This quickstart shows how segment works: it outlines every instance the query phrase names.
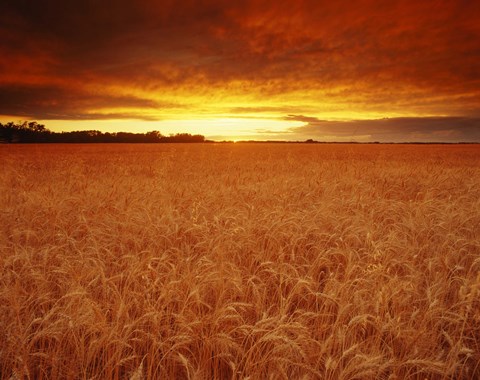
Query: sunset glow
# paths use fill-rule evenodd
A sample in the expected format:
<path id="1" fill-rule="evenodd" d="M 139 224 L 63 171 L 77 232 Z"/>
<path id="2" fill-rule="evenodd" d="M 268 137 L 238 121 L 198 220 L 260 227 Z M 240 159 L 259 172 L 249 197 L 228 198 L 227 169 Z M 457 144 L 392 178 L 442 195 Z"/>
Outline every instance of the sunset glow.
<path id="1" fill-rule="evenodd" d="M 381 2 L 377 1 L 341 2 L 313 1 L 278 2 L 270 1 L 218 1 L 173 3 L 165 1 L 121 1 L 113 8 L 98 2 L 67 3 L 55 0 L 44 4 L 20 0 L 0 4 L 0 52 L 4 58 L 0 63 L 0 121 L 19 120 L 38 120 L 54 131 L 85 129 L 140 132 L 158 130 L 165 134 L 182 132 L 199 133 L 213 139 L 297 139 L 408 141 L 480 141 L 480 75 L 478 70 L 480 31 L 480 6 L 478 2 L 430 1 Z"/>

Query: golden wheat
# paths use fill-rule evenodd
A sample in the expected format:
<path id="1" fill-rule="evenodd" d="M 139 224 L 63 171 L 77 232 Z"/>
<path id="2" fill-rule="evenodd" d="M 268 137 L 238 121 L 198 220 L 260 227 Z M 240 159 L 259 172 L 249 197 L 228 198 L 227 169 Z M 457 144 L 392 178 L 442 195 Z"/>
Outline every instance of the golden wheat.
<path id="1" fill-rule="evenodd" d="M 144 378 L 239 379 L 281 378 L 290 379 L 479 379 L 480 375 L 480 145 L 427 146 L 393 145 L 192 144 L 120 145 L 32 145 L 0 146 L 0 317 L 0 374 L 2 379 L 140 379 Z"/>

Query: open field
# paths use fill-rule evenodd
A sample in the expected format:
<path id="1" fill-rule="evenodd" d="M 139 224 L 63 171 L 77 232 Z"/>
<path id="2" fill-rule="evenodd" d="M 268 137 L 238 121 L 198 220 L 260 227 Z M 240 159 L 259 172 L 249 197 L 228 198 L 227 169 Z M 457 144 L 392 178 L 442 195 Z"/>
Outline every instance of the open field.
<path id="1" fill-rule="evenodd" d="M 474 379 L 480 377 L 480 145 L 377 145 L 191 144 L 113 145 L 0 145 L 0 379 L 140 379 L 145 378 L 208 379 Z"/>

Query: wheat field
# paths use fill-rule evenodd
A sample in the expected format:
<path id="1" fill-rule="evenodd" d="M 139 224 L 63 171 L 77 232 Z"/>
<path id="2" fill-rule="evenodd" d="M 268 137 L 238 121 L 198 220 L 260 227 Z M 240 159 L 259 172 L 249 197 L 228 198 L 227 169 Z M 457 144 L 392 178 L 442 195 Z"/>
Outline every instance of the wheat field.
<path id="1" fill-rule="evenodd" d="M 131 145 L 0 145 L 0 378 L 9 379 L 476 379 L 480 376 L 480 145 L 224 144 L 175 144 Z"/>

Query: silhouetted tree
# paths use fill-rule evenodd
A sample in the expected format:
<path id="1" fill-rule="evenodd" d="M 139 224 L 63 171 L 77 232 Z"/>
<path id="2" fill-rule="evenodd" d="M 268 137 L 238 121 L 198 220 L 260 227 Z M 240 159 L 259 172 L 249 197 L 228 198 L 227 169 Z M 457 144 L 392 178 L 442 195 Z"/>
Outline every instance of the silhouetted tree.
<path id="1" fill-rule="evenodd" d="M 37 143 L 41 142 L 64 143 L 168 143 L 175 142 L 192 143 L 205 142 L 204 136 L 200 135 L 193 135 L 186 133 L 181 133 L 165 137 L 158 131 L 152 131 L 145 133 L 134 133 L 128 132 L 106 133 L 96 130 L 77 131 L 56 133 L 49 130 L 42 124 L 40 124 L 35 121 L 27 122 L 0 124 L 0 142 L 13 143 Z"/>
<path id="2" fill-rule="evenodd" d="M 147 132 L 145 136 L 147 141 L 145 142 L 150 142 L 155 143 L 160 142 L 160 141 L 162 137 L 161 133 L 158 131 L 149 131 L 151 132 Z"/>

